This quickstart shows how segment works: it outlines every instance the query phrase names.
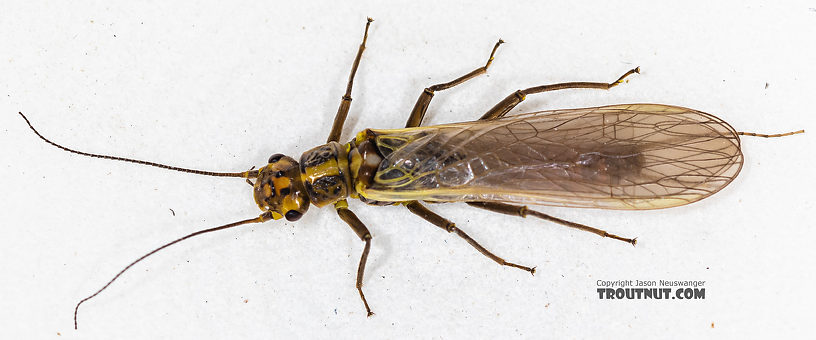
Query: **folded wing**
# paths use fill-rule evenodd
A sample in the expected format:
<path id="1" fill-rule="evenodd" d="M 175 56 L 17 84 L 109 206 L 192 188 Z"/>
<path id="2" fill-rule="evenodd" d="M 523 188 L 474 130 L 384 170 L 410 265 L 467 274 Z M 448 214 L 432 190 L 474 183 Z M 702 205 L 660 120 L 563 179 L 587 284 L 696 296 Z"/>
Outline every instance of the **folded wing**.
<path id="1" fill-rule="evenodd" d="M 653 104 L 632 104 L 579 109 L 543 111 L 494 120 L 392 130 L 375 130 L 377 147 L 385 157 L 370 186 L 360 193 L 367 198 L 380 201 L 493 201 L 532 204 L 613 209 L 654 209 L 688 204 L 717 192 L 733 180 L 739 172 L 743 162 L 739 139 L 734 129 L 715 116 L 687 108 Z"/>

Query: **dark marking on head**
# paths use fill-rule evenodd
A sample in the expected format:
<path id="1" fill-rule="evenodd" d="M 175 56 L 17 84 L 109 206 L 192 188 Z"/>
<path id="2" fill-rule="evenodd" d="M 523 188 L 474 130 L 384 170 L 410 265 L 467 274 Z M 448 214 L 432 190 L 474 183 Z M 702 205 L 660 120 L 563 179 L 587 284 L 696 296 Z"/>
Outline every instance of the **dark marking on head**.
<path id="1" fill-rule="evenodd" d="M 291 189 L 287 187 L 288 188 L 284 188 L 280 189 L 280 195 L 285 196 L 289 195 L 291 193 Z"/>

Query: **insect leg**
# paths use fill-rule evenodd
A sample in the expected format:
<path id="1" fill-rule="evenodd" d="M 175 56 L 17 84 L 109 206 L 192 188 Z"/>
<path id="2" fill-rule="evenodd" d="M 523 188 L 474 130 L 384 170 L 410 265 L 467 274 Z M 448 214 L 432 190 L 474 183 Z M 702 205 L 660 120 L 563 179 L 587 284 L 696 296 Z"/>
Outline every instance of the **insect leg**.
<path id="1" fill-rule="evenodd" d="M 456 227 L 454 223 L 436 214 L 428 209 L 417 201 L 412 201 L 405 204 L 406 207 L 413 213 L 431 223 L 451 233 L 455 233 L 460 237 L 467 241 L 470 245 L 477 249 L 481 253 L 487 257 L 501 265 L 517 268 L 527 271 L 534 275 L 535 271 L 535 267 L 528 267 L 509 262 L 508 262 L 492 253 L 477 242 L 460 229 Z"/>
<path id="2" fill-rule="evenodd" d="M 449 82 L 433 85 L 423 90 L 410 114 L 405 126 L 407 128 L 420 126 L 428 108 L 429 104 L 433 97 L 436 91 L 440 91 L 448 89 L 480 75 L 485 74 L 494 59 L 495 52 L 504 41 L 500 39 L 496 42 L 485 65 Z M 408 202 L 409 210 L 411 205 L 415 205 L 424 208 L 417 201 Z M 501 259 L 484 250 L 483 254 L 487 255 L 493 259 Z M 476 243 L 475 247 L 478 249 L 485 249 Z M 472 241 L 467 235 L 462 232 L 465 236 L 464 239 Z M 434 214 L 426 209 L 424 210 Z"/>
<path id="3" fill-rule="evenodd" d="M 363 53 L 367 39 L 369 26 L 373 20 L 372 18 L 367 18 L 363 40 L 359 48 L 352 66 L 348 82 L 346 91 L 342 98 L 341 103 L 336 114 L 331 131 L 326 142 L 338 141 L 340 137 L 344 123 L 348 114 L 350 107 L 352 98 L 351 97 L 351 93 L 353 85 L 353 81 Z"/>
<path id="4" fill-rule="evenodd" d="M 434 91 L 439 91 L 451 88 L 477 76 L 486 73 L 494 58 L 494 55 L 497 49 L 504 41 L 500 39 L 494 46 L 488 60 L 485 65 L 447 83 L 437 84 L 424 89 L 422 94 L 419 97 L 406 123 L 406 127 L 416 127 L 420 126 L 426 112 L 429 104 L 434 95 Z"/>
<path id="5" fill-rule="evenodd" d="M 738 135 L 752 136 L 756 137 L 769 138 L 783 137 L 806 132 L 803 130 L 797 130 L 797 131 L 775 134 L 764 134 L 749 132 L 737 132 Z"/>
<path id="6" fill-rule="evenodd" d="M 622 237 L 617 235 L 611 234 L 603 230 L 572 222 L 561 219 L 530 209 L 525 206 L 507 204 L 495 202 L 467 202 L 467 204 L 476 207 L 499 213 L 510 215 L 514 215 L 522 217 L 533 216 L 569 227 L 593 233 L 602 237 L 606 237 L 626 242 L 636 246 L 636 238 L 632 239 Z"/>
<path id="7" fill-rule="evenodd" d="M 501 118 L 525 99 L 527 95 L 532 94 L 557 90 L 585 88 L 588 89 L 609 89 L 623 82 L 625 78 L 634 73 L 641 73 L 638 67 L 627 72 L 615 81 L 610 83 L 586 82 L 572 82 L 544 85 L 530 88 L 523 90 L 519 90 L 508 96 L 497 104 L 483 115 L 479 120 L 487 120 Z"/>
<path id="8" fill-rule="evenodd" d="M 335 204 L 336 211 L 342 220 L 348 224 L 361 240 L 365 242 L 365 245 L 358 267 L 356 282 L 356 287 L 367 311 L 367 316 L 373 315 L 362 290 L 364 272 L 367 259 L 370 249 L 372 236 L 367 228 L 352 211 L 348 210 L 346 200 L 343 200 Z"/>

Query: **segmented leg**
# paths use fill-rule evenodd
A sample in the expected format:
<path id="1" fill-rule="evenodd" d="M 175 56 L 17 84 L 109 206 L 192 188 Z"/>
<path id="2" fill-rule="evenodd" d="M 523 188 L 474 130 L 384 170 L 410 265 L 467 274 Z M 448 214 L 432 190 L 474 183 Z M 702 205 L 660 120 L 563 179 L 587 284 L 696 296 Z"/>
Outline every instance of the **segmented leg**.
<path id="1" fill-rule="evenodd" d="M 494 58 L 494 55 L 497 49 L 504 41 L 500 39 L 494 46 L 488 60 L 485 65 L 474 70 L 473 71 L 447 83 L 437 84 L 424 89 L 423 93 L 420 95 L 406 123 L 406 127 L 416 127 L 420 126 L 426 112 L 429 104 L 434 95 L 434 91 L 439 91 L 451 88 L 477 76 L 486 73 Z"/>
<path id="2" fill-rule="evenodd" d="M 640 69 L 638 67 L 627 72 L 615 81 L 611 83 L 583 82 L 574 82 L 562 83 L 533 87 L 523 90 L 519 90 L 508 96 L 497 104 L 483 115 L 479 120 L 486 120 L 500 118 L 507 114 L 511 110 L 525 99 L 527 95 L 532 94 L 557 90 L 566 89 L 576 89 L 580 88 L 593 89 L 609 89 L 623 82 L 625 78 L 634 73 L 639 73 Z"/>
<path id="3" fill-rule="evenodd" d="M 527 206 L 506 204 L 505 203 L 491 202 L 467 202 L 469 205 L 487 210 L 504 214 L 525 217 L 529 215 L 560 224 L 569 227 L 593 233 L 602 237 L 606 237 L 626 242 L 636 246 L 636 238 L 632 239 L 622 237 L 617 235 L 611 234 L 603 230 L 572 222 L 561 219 L 527 208 Z"/>
<path id="4" fill-rule="evenodd" d="M 535 272 L 535 267 L 528 267 L 509 262 L 508 262 L 492 253 L 477 242 L 460 229 L 456 227 L 454 223 L 436 214 L 428 209 L 417 201 L 412 201 L 405 204 L 406 207 L 413 213 L 431 223 L 451 233 L 454 233 L 465 240 L 482 254 L 501 265 L 517 268 L 527 271 L 534 275 Z"/>
<path id="5" fill-rule="evenodd" d="M 374 315 L 369 306 L 362 290 L 365 267 L 367 259 L 370 249 L 372 236 L 367 228 L 352 211 L 348 210 L 346 200 L 343 200 L 335 204 L 335 209 L 342 220 L 348 224 L 361 240 L 365 242 L 365 245 L 358 267 L 356 282 L 356 287 L 367 311 L 367 316 Z"/>
<path id="6" fill-rule="evenodd" d="M 752 136 L 755 137 L 770 138 L 783 137 L 806 132 L 803 130 L 797 130 L 797 131 L 775 134 L 764 134 L 749 132 L 737 132 L 738 135 Z"/>
<path id="7" fill-rule="evenodd" d="M 342 98 L 341 103 L 336 114 L 331 131 L 326 142 L 338 141 L 342 132 L 343 126 L 348 114 L 352 100 L 351 95 L 353 85 L 353 81 L 363 53 L 367 39 L 369 27 L 373 19 L 371 18 L 367 18 L 363 40 L 359 47 L 354 61 L 352 67 L 348 82 L 346 91 Z"/>
<path id="8" fill-rule="evenodd" d="M 420 126 L 427 111 L 429 105 L 436 91 L 446 90 L 485 73 L 494 59 L 495 52 L 504 41 L 500 40 L 495 44 L 485 65 L 449 82 L 433 85 L 423 90 L 410 114 L 405 126 L 407 128 Z M 504 260 L 497 257 L 479 245 L 463 232 L 459 231 L 461 236 L 487 256 L 501 264 L 505 264 Z M 445 220 L 426 209 L 416 201 L 412 201 L 405 204 L 409 209 L 416 214 L 418 213 L 412 209 L 421 209 L 443 220 Z M 433 221 L 429 221 L 447 230 L 445 226 L 437 224 Z M 427 220 L 427 216 L 419 215 Z M 454 230 L 448 230 L 450 233 Z"/>

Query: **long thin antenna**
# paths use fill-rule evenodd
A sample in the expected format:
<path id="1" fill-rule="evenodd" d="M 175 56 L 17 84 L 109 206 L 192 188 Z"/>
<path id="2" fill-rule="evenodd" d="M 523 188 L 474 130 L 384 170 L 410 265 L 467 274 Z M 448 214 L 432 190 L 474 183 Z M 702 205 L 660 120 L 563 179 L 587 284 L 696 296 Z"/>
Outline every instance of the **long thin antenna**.
<path id="1" fill-rule="evenodd" d="M 750 132 L 737 132 L 738 135 L 752 136 L 757 137 L 769 138 L 782 137 L 797 134 L 803 133 L 806 131 L 804 130 L 798 130 L 798 131 L 776 134 L 761 134 Z"/>
<path id="2" fill-rule="evenodd" d="M 133 266 L 146 258 L 163 249 L 189 238 L 203 234 L 251 223 L 261 223 L 271 219 L 273 217 L 266 212 L 258 217 L 211 228 L 198 231 L 187 235 L 165 244 L 145 254 L 129 264 L 119 272 L 101 288 L 91 295 L 83 299 L 76 305 L 74 313 L 74 321 L 75 329 L 77 329 L 77 317 L 78 309 L 81 304 L 93 298 L 106 289 L 125 272 Z"/>
<path id="3" fill-rule="evenodd" d="M 257 177 L 257 171 L 235 172 L 215 172 L 189 169 L 166 165 L 158 163 L 139 160 L 113 156 L 88 153 L 67 148 L 49 140 L 42 135 L 35 129 L 27 118 L 22 112 L 18 112 L 26 122 L 32 131 L 41 139 L 47 143 L 65 151 L 72 153 L 90 157 L 120 161 L 152 166 L 161 168 L 171 170 L 202 175 L 221 177 L 230 177 L 253 178 Z"/>

